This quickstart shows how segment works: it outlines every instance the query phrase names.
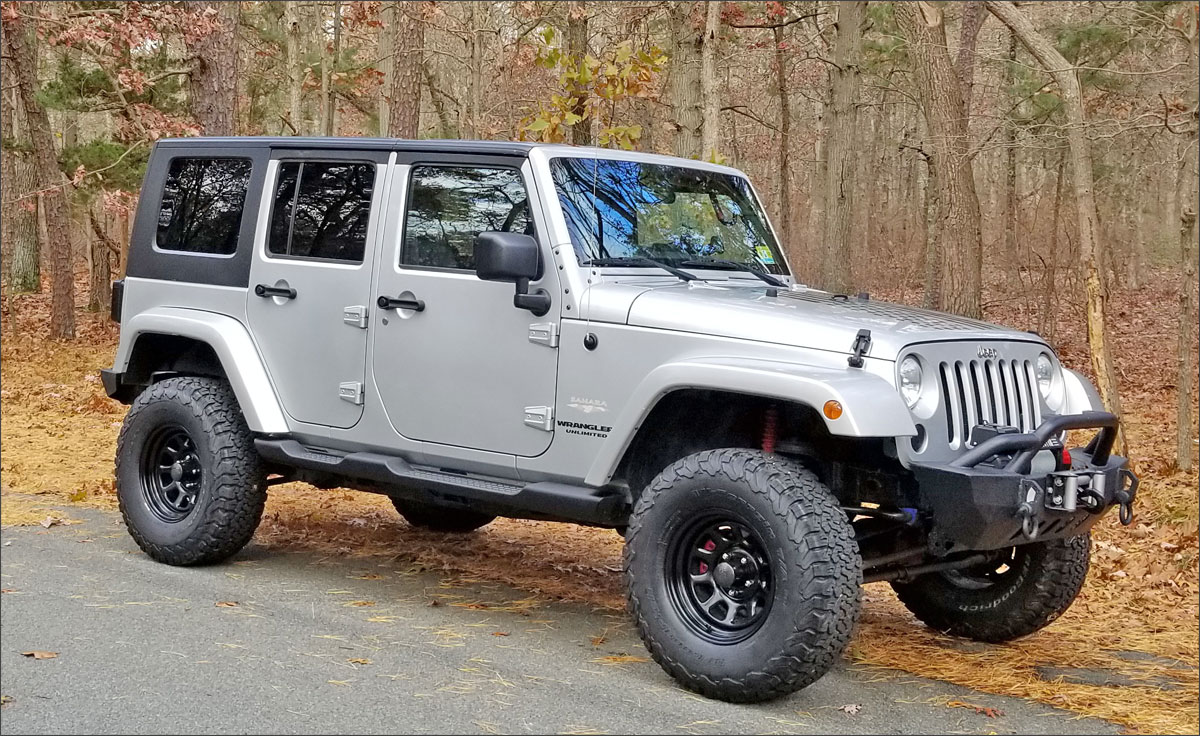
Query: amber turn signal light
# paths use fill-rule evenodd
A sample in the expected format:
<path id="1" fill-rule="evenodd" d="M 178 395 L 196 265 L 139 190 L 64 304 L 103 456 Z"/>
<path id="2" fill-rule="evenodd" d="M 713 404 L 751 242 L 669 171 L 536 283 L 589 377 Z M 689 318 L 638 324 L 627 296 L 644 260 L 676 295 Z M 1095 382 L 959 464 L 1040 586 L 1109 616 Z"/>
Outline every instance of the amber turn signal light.
<path id="1" fill-rule="evenodd" d="M 843 406 L 837 400 L 829 400 L 824 404 L 823 411 L 826 417 L 831 420 L 836 420 L 843 414 Z"/>

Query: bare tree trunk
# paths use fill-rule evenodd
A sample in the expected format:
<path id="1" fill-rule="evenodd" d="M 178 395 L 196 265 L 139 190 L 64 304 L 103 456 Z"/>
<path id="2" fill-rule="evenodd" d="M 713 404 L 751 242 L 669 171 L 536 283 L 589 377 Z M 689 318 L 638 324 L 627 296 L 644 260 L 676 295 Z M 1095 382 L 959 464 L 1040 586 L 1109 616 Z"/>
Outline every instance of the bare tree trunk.
<path id="1" fill-rule="evenodd" d="M 960 26 L 960 40 L 955 64 L 962 90 L 964 115 L 970 118 L 975 65 L 975 52 L 978 35 L 987 17 L 986 7 L 977 2 L 963 2 Z"/>
<path id="2" fill-rule="evenodd" d="M 395 138 L 417 139 L 420 132 L 420 111 L 422 63 L 424 43 L 424 19 L 415 15 L 421 11 L 415 2 L 396 8 L 393 17 L 396 28 L 392 86 L 390 94 L 391 108 L 388 135 Z"/>
<path id="3" fill-rule="evenodd" d="M 1004 253 L 1008 262 L 1005 269 L 1011 287 L 1016 288 L 1015 281 L 1016 272 L 1022 261 L 1018 254 L 1017 173 L 1016 126 L 1010 116 L 1006 116 L 1003 133 L 1004 147 L 1005 176 L 1003 205 L 1004 227 Z M 1004 76 L 1006 90 L 1011 90 L 1014 83 L 1014 66 L 1016 61 L 1017 41 L 1016 35 L 1010 32 L 1007 59 Z"/>
<path id="4" fill-rule="evenodd" d="M 721 106 L 718 91 L 716 63 L 716 56 L 719 43 L 720 2 L 710 2 L 705 4 L 705 24 L 701 47 L 702 130 L 701 156 L 704 160 L 717 161 L 720 126 L 719 112 Z"/>
<path id="5" fill-rule="evenodd" d="M 941 252 L 942 284 L 938 308 L 974 318 L 981 317 L 981 256 L 980 209 L 974 183 L 967 125 L 959 79 L 948 53 L 941 7 L 930 2 L 895 4 L 895 17 L 908 39 L 916 73 L 918 92 L 926 120 L 937 187 L 937 219 L 936 246 Z"/>
<path id="6" fill-rule="evenodd" d="M 700 109 L 700 81 L 698 53 L 699 40 L 691 18 L 695 3 L 689 2 L 679 2 L 669 5 L 669 15 L 672 32 L 670 55 L 669 94 L 675 129 L 674 144 L 674 154 L 686 158 L 695 158 L 701 155 L 700 131 L 702 124 Z"/>
<path id="7" fill-rule="evenodd" d="M 202 128 L 206 136 L 229 136 L 234 134 L 237 94 L 237 28 L 240 2 L 208 2 L 197 3 L 199 12 L 213 11 L 216 15 L 216 27 L 211 33 L 188 46 L 195 65 L 190 77 L 189 94 L 189 109 L 192 116 Z"/>
<path id="8" fill-rule="evenodd" d="M 1195 431 L 1195 426 L 1192 416 L 1193 405 L 1192 396 L 1197 369 L 1192 354 L 1192 345 L 1197 333 L 1197 307 L 1193 294 L 1193 288 L 1196 283 L 1198 266 L 1196 230 L 1196 202 L 1194 197 L 1190 197 L 1191 201 L 1181 208 L 1179 234 L 1182 265 L 1182 285 L 1179 292 L 1179 322 L 1177 392 L 1177 442 L 1175 464 L 1177 469 L 1187 471 L 1192 469 L 1192 453 Z M 1196 180 L 1193 175 L 1188 177 L 1193 186 Z"/>
<path id="9" fill-rule="evenodd" d="M 1009 1 L 985 0 L 989 11 L 1010 29 L 1057 83 L 1067 117 L 1067 136 L 1072 166 L 1082 259 L 1084 263 L 1087 300 L 1087 327 L 1093 365 L 1102 399 L 1109 410 L 1119 415 L 1121 409 L 1117 379 L 1106 329 L 1106 313 L 1105 296 L 1100 269 L 1103 257 L 1103 249 L 1099 235 L 1091 155 L 1086 136 L 1087 122 L 1081 89 L 1075 69 L 1049 41 L 1038 33 L 1028 18 Z M 1126 455 L 1124 433 L 1121 433 L 1121 448 Z"/>
<path id="10" fill-rule="evenodd" d="M 1051 299 L 1058 290 L 1057 279 L 1058 247 L 1059 223 L 1066 164 L 1065 150 L 1058 159 L 1055 193 L 1052 208 L 1050 227 L 1051 227 L 1045 276 L 1042 283 L 1042 301 L 1039 318 L 1039 333 L 1053 343 L 1056 326 L 1055 313 Z"/>
<path id="11" fill-rule="evenodd" d="M 482 138 L 481 106 L 483 65 L 482 58 L 482 45 L 479 31 L 482 23 L 480 12 L 479 2 L 472 0 L 469 4 L 469 12 L 468 55 L 469 59 L 468 82 L 467 128 L 471 138 Z"/>
<path id="12" fill-rule="evenodd" d="M 293 133 L 301 136 L 307 129 L 304 119 L 302 100 L 303 83 L 305 72 L 302 55 L 301 34 L 301 22 L 298 0 L 289 0 L 285 3 L 284 20 L 286 39 L 286 68 L 288 80 L 288 113 Z"/>
<path id="13" fill-rule="evenodd" d="M 8 259 L 8 286 L 10 293 L 40 292 L 40 259 L 36 204 L 36 197 L 28 197 L 5 209 L 3 220 L 5 246 Z M 7 62 L 1 67 L 3 76 L 3 128 L 5 135 L 16 148 L 6 145 L 3 150 L 3 189 L 7 200 L 32 193 L 38 189 L 35 165 L 28 151 L 27 128 L 10 66 Z"/>
<path id="14" fill-rule="evenodd" d="M 38 183 L 46 208 L 46 219 L 49 238 L 48 247 L 51 264 L 51 309 L 50 336 L 56 339 L 69 339 L 75 336 L 74 288 L 70 242 L 70 218 L 64 189 L 65 179 L 60 170 L 55 150 L 53 137 L 45 110 L 37 98 L 36 52 L 25 30 L 25 21 L 19 13 L 4 18 L 7 62 L 13 72 L 23 105 L 37 164 Z"/>
<path id="15" fill-rule="evenodd" d="M 567 51 L 570 57 L 581 64 L 588 53 L 588 11 L 585 2 L 574 0 L 567 4 Z M 577 101 L 571 112 L 583 119 L 571 126 L 571 144 L 586 146 L 592 144 L 592 119 L 584 116 L 587 111 L 585 94 L 580 90 L 574 95 Z"/>
<path id="16" fill-rule="evenodd" d="M 1193 362 L 1191 347 L 1197 335 L 1197 305 L 1192 291 L 1196 283 L 1200 257 L 1196 236 L 1197 200 L 1197 170 L 1200 166 L 1200 153 L 1197 149 L 1197 140 L 1200 131 L 1193 127 L 1185 140 L 1186 150 L 1178 176 L 1180 223 L 1180 253 L 1183 279 L 1179 294 L 1179 312 L 1177 396 L 1177 441 L 1175 465 L 1180 470 L 1191 470 L 1195 425 L 1191 414 L 1195 406 L 1192 399 L 1193 388 L 1197 375 L 1197 365 Z M 1200 29 L 1191 28 L 1190 52 L 1192 68 L 1200 61 Z"/>
<path id="17" fill-rule="evenodd" d="M 380 90 L 377 111 L 378 124 L 377 129 L 380 136 L 390 135 L 390 116 L 392 105 L 391 97 L 394 83 L 396 63 L 395 53 L 397 46 L 397 37 L 399 30 L 397 15 L 404 11 L 398 0 L 387 0 L 381 4 L 379 13 L 381 25 L 378 38 L 379 54 L 384 78 Z"/>
<path id="18" fill-rule="evenodd" d="M 438 138 L 454 138 L 458 136 L 458 129 L 451 123 L 449 113 L 446 106 L 446 96 L 439 85 L 429 62 L 424 60 L 421 70 L 425 85 L 429 90 L 432 103 L 438 119 Z"/>
<path id="19" fill-rule="evenodd" d="M 855 177 L 857 148 L 855 144 L 858 140 L 856 99 L 859 91 L 859 61 L 866 2 L 862 0 L 844 0 L 836 3 L 837 13 L 835 39 L 833 45 L 833 63 L 829 71 L 830 103 L 827 109 L 827 165 L 824 192 L 826 199 L 821 266 L 821 287 L 830 291 L 844 293 L 850 289 L 851 241 L 856 182 Z"/>
<path id="20" fill-rule="evenodd" d="M 340 59 L 341 33 L 341 17 L 342 9 L 341 0 L 333 0 L 332 6 L 333 10 L 332 18 L 333 38 L 331 47 L 327 53 L 327 47 L 322 42 L 321 65 L 321 88 L 322 102 L 320 120 L 321 135 L 326 136 L 333 136 L 337 130 L 336 121 L 336 108 L 332 74 Z"/>
<path id="21" fill-rule="evenodd" d="M 89 248 L 89 296 L 88 311 L 103 312 L 109 309 L 111 300 L 111 280 L 112 276 L 111 257 L 113 246 L 93 207 L 88 209 L 88 217 L 93 236 L 88 238 Z"/>
<path id="22" fill-rule="evenodd" d="M 791 125 L 790 93 L 787 72 L 783 29 L 777 25 L 772 31 L 775 48 L 774 55 L 776 79 L 776 93 L 778 97 L 780 122 L 778 144 L 777 191 L 778 200 L 776 204 L 777 217 L 776 222 L 780 229 L 781 245 L 785 253 L 790 256 L 794 217 L 791 207 Z"/>

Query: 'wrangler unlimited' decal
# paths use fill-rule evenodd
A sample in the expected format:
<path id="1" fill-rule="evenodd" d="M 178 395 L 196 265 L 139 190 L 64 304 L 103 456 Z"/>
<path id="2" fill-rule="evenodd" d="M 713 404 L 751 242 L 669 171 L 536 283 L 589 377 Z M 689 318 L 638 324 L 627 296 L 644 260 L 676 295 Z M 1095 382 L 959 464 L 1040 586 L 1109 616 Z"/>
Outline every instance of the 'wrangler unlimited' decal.
<path id="1" fill-rule="evenodd" d="M 594 437 L 605 438 L 612 431 L 612 426 L 607 426 L 581 423 L 563 420 L 558 420 L 557 425 L 565 430 L 566 433 L 570 434 Z"/>

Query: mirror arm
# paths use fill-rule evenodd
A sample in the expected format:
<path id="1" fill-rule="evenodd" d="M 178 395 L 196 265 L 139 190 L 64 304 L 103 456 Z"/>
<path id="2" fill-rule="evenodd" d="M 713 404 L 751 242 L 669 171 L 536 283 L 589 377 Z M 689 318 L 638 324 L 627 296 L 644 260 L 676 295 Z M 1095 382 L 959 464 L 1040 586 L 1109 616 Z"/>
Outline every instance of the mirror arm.
<path id="1" fill-rule="evenodd" d="M 515 281 L 515 293 L 513 303 L 516 308 L 528 310 L 535 316 L 543 316 L 549 312 L 552 302 L 549 293 L 539 288 L 534 293 L 529 293 L 529 278 L 520 278 Z"/>

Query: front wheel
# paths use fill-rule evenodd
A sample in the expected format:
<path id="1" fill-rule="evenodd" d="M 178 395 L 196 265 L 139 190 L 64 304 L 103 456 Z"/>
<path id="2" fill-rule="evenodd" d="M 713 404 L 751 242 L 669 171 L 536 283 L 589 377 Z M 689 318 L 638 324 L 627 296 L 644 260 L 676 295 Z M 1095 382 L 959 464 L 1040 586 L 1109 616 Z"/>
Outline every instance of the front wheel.
<path id="1" fill-rule="evenodd" d="M 1004 642 L 1036 632 L 1056 619 L 1069 608 L 1081 589 L 1088 570 L 1090 547 L 1090 534 L 1069 538 L 1022 545 L 1000 553 L 995 559 L 978 567 L 924 575 L 909 583 L 893 583 L 893 587 L 901 601 L 916 617 L 929 626 L 945 633 L 985 642 Z"/>
<path id="2" fill-rule="evenodd" d="M 629 604 L 642 640 L 655 660 L 681 684 L 706 696 L 734 702 L 755 702 L 780 697 L 813 683 L 829 670 L 848 644 L 858 613 L 861 564 L 851 528 L 836 499 L 810 470 L 755 450 L 727 449 L 699 453 L 679 460 L 653 480 L 640 497 L 631 518 L 624 552 Z"/>

